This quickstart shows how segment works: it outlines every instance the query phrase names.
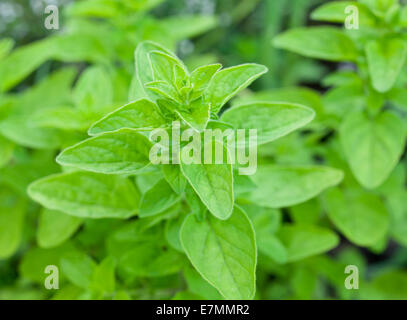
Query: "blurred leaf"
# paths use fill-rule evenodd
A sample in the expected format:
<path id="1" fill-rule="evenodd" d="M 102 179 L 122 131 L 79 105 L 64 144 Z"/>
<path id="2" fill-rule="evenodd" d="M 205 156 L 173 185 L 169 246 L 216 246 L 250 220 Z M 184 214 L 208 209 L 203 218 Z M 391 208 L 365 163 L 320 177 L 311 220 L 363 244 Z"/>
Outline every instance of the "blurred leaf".
<path id="1" fill-rule="evenodd" d="M 397 164 L 404 149 L 406 134 L 405 124 L 398 116 L 388 111 L 386 111 L 372 119 L 361 112 L 354 112 L 349 115 L 341 126 L 340 131 L 340 136 L 342 147 L 353 173 L 359 182 L 365 187 L 371 189 L 377 187 L 383 183 Z"/>
<path id="2" fill-rule="evenodd" d="M 294 205 L 304 202 L 316 196 L 328 188 L 339 184 L 343 178 L 343 173 L 339 170 L 327 167 L 309 166 L 304 167 L 294 166 L 286 166 L 265 165 L 258 168 L 257 173 L 253 176 L 253 180 L 258 187 L 257 190 L 253 191 L 250 196 L 251 201 L 259 205 L 274 208 L 288 207 Z"/>
<path id="3" fill-rule="evenodd" d="M 277 48 L 284 49 L 309 57 L 331 61 L 355 61 L 358 55 L 357 50 L 351 39 L 346 36 L 346 34 L 336 28 L 330 27 L 310 27 L 308 28 L 302 28 L 292 29 L 276 37 L 273 42 Z"/>
<path id="4" fill-rule="evenodd" d="M 59 211 L 53 210 L 43 209 L 40 216 L 38 228 L 37 233 L 37 242 L 40 247 L 44 248 L 48 248 L 55 247 L 61 244 L 67 240 L 75 233 L 82 223 L 82 219 L 65 214 Z"/>
<path id="5" fill-rule="evenodd" d="M 326 202 L 328 215 L 338 229 L 351 241 L 360 246 L 368 246 L 373 245 L 383 237 L 388 231 L 389 223 L 389 219 L 387 211 L 381 199 L 371 194 L 354 191 L 344 193 L 337 189 L 332 189 L 326 193 Z"/>
<path id="6" fill-rule="evenodd" d="M 407 44 L 402 39 L 387 39 L 384 41 L 371 41 L 367 43 L 365 48 L 369 69 L 370 76 L 372 80 L 372 84 L 375 89 L 380 92 L 386 92 L 392 88 L 396 81 L 405 63 L 407 55 Z"/>
<path id="7" fill-rule="evenodd" d="M 335 248 L 339 243 L 339 237 L 334 233 L 331 230 L 310 225 L 285 225 L 278 231 L 277 235 L 281 240 L 283 244 L 287 249 L 288 256 L 287 261 L 292 262 L 300 260 L 311 256 L 320 254 Z"/>

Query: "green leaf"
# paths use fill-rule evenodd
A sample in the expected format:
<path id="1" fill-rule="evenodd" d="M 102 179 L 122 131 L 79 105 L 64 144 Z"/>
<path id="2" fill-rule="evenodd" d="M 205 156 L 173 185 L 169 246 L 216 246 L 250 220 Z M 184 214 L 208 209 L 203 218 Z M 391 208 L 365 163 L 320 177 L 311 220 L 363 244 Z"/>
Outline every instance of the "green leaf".
<path id="1" fill-rule="evenodd" d="M 178 251 L 183 252 L 183 249 L 180 238 L 180 230 L 185 218 L 185 214 L 182 214 L 177 217 L 173 219 L 168 220 L 165 227 L 165 233 L 166 239 L 170 246 Z"/>
<path id="2" fill-rule="evenodd" d="M 171 164 L 161 166 L 166 180 L 174 191 L 178 194 L 182 194 L 184 191 L 187 181 L 183 175 L 181 171 L 181 169 L 179 165 Z"/>
<path id="3" fill-rule="evenodd" d="M 79 252 L 70 252 L 63 255 L 60 262 L 61 266 L 61 271 L 70 281 L 77 286 L 82 288 L 87 289 L 91 283 L 93 274 L 95 270 L 96 266 L 95 262 L 86 254 L 78 251 Z"/>
<path id="4" fill-rule="evenodd" d="M 45 248 L 50 248 L 55 247 L 61 244 L 70 238 L 77 230 L 81 225 L 83 221 L 82 219 L 72 216 L 66 214 L 56 210 L 43 209 L 40 215 L 38 228 L 37 233 L 37 242 L 40 247 Z"/>
<path id="5" fill-rule="evenodd" d="M 405 271 L 399 270 L 389 270 L 379 275 L 374 279 L 370 282 L 365 284 L 361 289 L 361 298 L 368 300 L 407 300 L 407 275 Z"/>
<path id="6" fill-rule="evenodd" d="M 387 97 L 390 101 L 392 103 L 399 108 L 406 110 L 407 110 L 407 89 L 403 88 L 394 88 L 389 92 L 387 93 Z"/>
<path id="7" fill-rule="evenodd" d="M 104 294 L 109 294 L 114 293 L 115 289 L 115 271 L 116 263 L 113 258 L 108 256 L 94 269 L 90 285 L 90 288 L 94 291 Z"/>
<path id="8" fill-rule="evenodd" d="M 119 268 L 126 275 L 130 277 L 134 276 L 143 277 L 160 277 L 173 274 L 179 272 L 182 268 L 185 261 L 182 255 L 176 251 L 171 249 L 164 250 L 155 243 L 146 243 L 138 245 L 123 256 L 119 263 Z"/>
<path id="9" fill-rule="evenodd" d="M 191 127 L 197 131 L 202 132 L 206 127 L 210 118 L 210 105 L 202 100 L 204 99 L 198 99 L 192 102 L 188 105 L 189 111 L 178 110 L 174 110 L 180 117 L 183 120 Z"/>
<path id="10" fill-rule="evenodd" d="M 323 107 L 320 94 L 317 92 L 308 88 L 298 87 L 285 87 L 276 89 L 261 91 L 239 98 L 233 100 L 233 107 L 241 105 L 246 105 L 252 103 L 256 103 L 258 104 L 266 102 L 275 102 L 273 103 L 284 101 L 284 104 L 290 104 L 306 106 L 314 110 L 318 114 L 323 113 Z"/>
<path id="11" fill-rule="evenodd" d="M 24 223 L 24 219 L 26 208 L 26 202 L 8 189 L 1 185 L 0 198 L 0 260 L 9 258 L 15 253 L 19 246 L 22 235 Z"/>
<path id="12" fill-rule="evenodd" d="M 373 119 L 369 119 L 368 116 L 361 112 L 353 112 L 345 120 L 340 129 L 340 138 L 343 150 L 355 177 L 363 186 L 370 189 L 375 188 L 383 183 L 397 164 L 402 154 L 404 147 L 406 135 L 405 125 L 399 117 L 389 111 L 385 111 Z"/>
<path id="13" fill-rule="evenodd" d="M 145 84 L 149 83 L 155 80 L 153 74 L 150 58 L 150 53 L 154 51 L 158 51 L 173 57 L 173 54 L 166 49 L 160 45 L 151 41 L 142 41 L 137 47 L 135 53 L 135 62 L 136 72 L 134 77 L 132 81 L 130 92 L 130 100 L 134 100 L 144 98 L 151 98 L 154 102 L 157 98 L 157 95 L 152 92 L 145 90 Z"/>
<path id="14" fill-rule="evenodd" d="M 276 103 L 260 102 L 258 103 L 252 103 L 231 108 L 222 114 L 221 120 L 233 125 L 235 129 L 244 129 L 248 130 L 253 129 L 257 130 L 257 144 L 261 145 L 275 140 L 290 133 L 295 130 L 309 123 L 315 116 L 315 112 L 311 109 L 300 105 L 283 103 Z M 254 144 L 256 141 L 252 141 Z"/>
<path id="15" fill-rule="evenodd" d="M 204 91 L 207 87 L 213 77 L 218 71 L 222 66 L 221 64 L 211 64 L 213 65 L 208 65 L 196 68 L 193 72 L 192 72 L 190 77 L 193 88 L 194 93 L 194 97 L 199 97 Z"/>
<path id="16" fill-rule="evenodd" d="M 88 112 L 95 112 L 103 107 L 110 105 L 113 100 L 113 89 L 111 80 L 109 74 L 101 67 L 91 67 L 86 69 L 79 79 L 73 91 L 73 99 L 78 109 Z"/>
<path id="17" fill-rule="evenodd" d="M 88 119 L 81 113 L 77 109 L 70 107 L 59 107 L 57 108 L 41 110 L 34 113 L 31 118 L 30 121 L 31 124 L 36 127 L 47 128 L 53 128 L 65 130 L 77 130 L 84 131 L 88 128 L 90 124 Z"/>
<path id="18" fill-rule="evenodd" d="M 195 294 L 199 295 L 206 299 L 211 300 L 222 300 L 223 298 L 215 288 L 211 285 L 204 279 L 203 280 L 202 276 L 193 268 L 189 266 L 184 270 L 185 281 L 186 280 L 189 290 Z"/>
<path id="19" fill-rule="evenodd" d="M 14 144 L 10 141 L 0 135 L 0 168 L 7 164 L 11 158 L 13 153 L 14 148 Z"/>
<path id="20" fill-rule="evenodd" d="M 287 263 L 288 255 L 287 250 L 279 239 L 275 235 L 271 234 L 262 233 L 262 234 L 256 236 L 256 240 L 259 251 L 263 254 L 267 256 L 277 263 L 282 264 Z"/>
<path id="21" fill-rule="evenodd" d="M 0 40 L 0 60 L 7 56 L 12 49 L 15 43 L 13 39 L 9 38 L 4 38 Z"/>
<path id="22" fill-rule="evenodd" d="M 389 226 L 389 217 L 385 206 L 381 199 L 375 195 L 354 190 L 350 190 L 343 192 L 336 188 L 327 192 L 324 198 L 327 209 L 328 216 L 339 230 L 351 241 L 360 246 L 370 246 L 375 244 L 387 234 Z"/>
<path id="23" fill-rule="evenodd" d="M 122 128 L 151 129 L 162 127 L 166 122 L 159 112 L 157 105 L 146 99 L 142 99 L 128 104 L 110 113 L 97 122 L 90 128 L 88 133 L 91 135 L 99 134 L 105 132 L 114 131 Z"/>
<path id="24" fill-rule="evenodd" d="M 188 183 L 185 188 L 185 199 L 189 206 L 192 213 L 197 215 L 197 217 L 203 218 L 208 209 L 207 208 L 206 206 L 201 200 L 195 191 L 189 183 Z"/>
<path id="25" fill-rule="evenodd" d="M 54 210 L 59 210 L 67 214 L 79 217 L 88 218 L 119 218 L 123 219 L 128 218 L 138 212 L 139 194 L 131 182 L 127 179 L 122 177 L 97 174 L 88 172 L 72 172 L 68 173 L 52 175 L 36 181 L 29 186 L 28 191 L 30 197 L 41 204 L 45 207 Z"/>
<path id="26" fill-rule="evenodd" d="M 185 164 L 181 158 L 181 168 L 182 172 L 190 184 L 211 213 L 218 218 L 225 220 L 229 218 L 232 213 L 234 201 L 233 186 L 233 172 L 231 164 L 227 164 L 224 156 L 224 164 L 206 164 L 201 160 L 199 164 Z M 216 145 L 221 143 L 214 141 L 213 145 L 216 149 Z M 224 151 L 227 155 L 227 149 L 223 146 Z"/>
<path id="27" fill-rule="evenodd" d="M 311 17 L 314 20 L 332 22 L 344 23 L 353 11 L 346 12 L 346 8 L 353 6 L 358 9 L 358 18 L 361 26 L 375 26 L 376 19 L 374 16 L 364 4 L 353 1 L 334 1 L 322 5 L 312 12 Z"/>
<path id="28" fill-rule="evenodd" d="M 72 82 L 75 76 L 75 70 L 68 68 L 63 68 L 58 71 L 53 73 L 37 84 L 24 91 L 18 98 L 14 100 L 10 108 L 10 112 L 4 120 L 0 121 L 0 132 L 8 139 L 20 145 L 37 149 L 52 149 L 60 146 L 63 139 L 67 137 L 62 131 L 49 128 L 41 128 L 33 126 L 31 122 L 33 110 L 38 111 L 40 110 L 51 109 L 57 106 L 65 104 L 70 99 Z"/>
<path id="29" fill-rule="evenodd" d="M 177 103 L 181 103 L 178 92 L 176 90 L 173 86 L 164 81 L 161 81 L 157 80 L 159 81 L 154 81 L 146 84 L 145 87 L 155 93 L 161 96 L 165 99 L 170 100 Z"/>
<path id="30" fill-rule="evenodd" d="M 264 66 L 256 64 L 244 64 L 242 65 L 236 66 L 219 71 L 213 76 L 204 93 L 204 97 L 206 101 L 210 102 L 211 106 L 211 112 L 218 113 L 224 104 L 225 104 L 240 91 L 246 88 L 254 81 L 262 75 L 266 73 L 269 70 Z"/>
<path id="31" fill-rule="evenodd" d="M 50 275 L 45 272 L 45 268 L 50 265 L 54 265 L 60 268 L 60 261 L 63 256 L 69 253 L 74 253 L 72 254 L 79 252 L 69 243 L 54 248 L 46 249 L 34 247 L 25 253 L 20 263 L 19 268 L 19 273 L 23 279 L 38 283 L 43 286 L 46 278 Z M 59 274 L 61 281 L 64 274 Z"/>
<path id="32" fill-rule="evenodd" d="M 146 217 L 158 214 L 169 208 L 179 201 L 180 196 L 174 192 L 170 185 L 166 182 L 167 181 L 163 179 L 156 183 L 153 187 L 143 194 L 140 204 L 139 217 Z"/>
<path id="33" fill-rule="evenodd" d="M 303 166 L 305 167 L 296 166 L 264 165 L 259 167 L 256 174 L 252 178 L 258 187 L 257 190 L 251 193 L 250 198 L 252 202 L 258 205 L 273 208 L 289 207 L 306 201 L 318 195 L 326 189 L 340 183 L 343 178 L 343 172 L 339 170 L 327 167 L 317 166 Z"/>
<path id="34" fill-rule="evenodd" d="M 331 230 L 310 225 L 285 225 L 277 233 L 283 244 L 287 249 L 288 256 L 287 261 L 289 262 L 293 262 L 304 259 L 308 257 L 326 252 L 336 247 L 339 243 L 339 237 L 334 233 Z"/>
<path id="35" fill-rule="evenodd" d="M 164 30 L 171 30 L 171 35 L 174 39 L 176 41 L 182 40 L 195 37 L 208 31 L 212 29 L 217 26 L 217 21 L 216 17 L 209 15 L 181 15 L 177 16 L 171 16 L 164 19 L 160 21 L 160 24 Z"/>
<path id="36" fill-rule="evenodd" d="M 47 40 L 38 41 L 28 45 L 19 48 L 15 50 L 5 58 L 0 61 L 0 91 L 6 91 L 16 85 L 30 74 L 42 64 L 51 57 L 52 53 L 50 49 L 50 44 L 47 38 Z"/>
<path id="37" fill-rule="evenodd" d="M 371 78 L 373 87 L 380 92 L 387 92 L 393 87 L 406 61 L 407 53 L 407 43 L 400 39 L 386 39 L 382 40 L 376 40 L 368 42 L 365 47 L 367 60 L 369 69 L 369 73 Z"/>
<path id="38" fill-rule="evenodd" d="M 253 299 L 255 292 L 255 271 L 257 258 L 255 236 L 253 228 L 250 221 L 242 210 L 237 207 L 235 207 L 232 215 L 229 220 L 223 221 L 209 215 L 206 220 L 199 222 L 194 215 L 189 215 L 186 219 L 181 229 L 181 242 L 188 257 L 195 268 L 202 276 L 206 280 L 211 284 L 227 299 Z"/>
<path id="39" fill-rule="evenodd" d="M 86 140 L 64 150 L 56 159 L 58 163 L 64 166 L 72 166 L 83 170 L 107 174 L 136 174 L 145 171 L 147 166 L 150 164 L 149 155 L 152 144 L 147 137 L 139 133 L 137 130 L 124 128 L 113 132 L 104 133 Z"/>
<path id="40" fill-rule="evenodd" d="M 321 59 L 331 61 L 356 61 L 358 56 L 358 52 L 352 40 L 345 35 L 345 33 L 333 27 L 311 27 L 307 28 L 302 28 L 292 29 L 274 38 L 273 44 L 278 48 L 288 50 L 303 55 L 307 57 Z"/>
<path id="41" fill-rule="evenodd" d="M 161 51 L 150 51 L 149 55 L 153 72 L 153 76 L 155 81 L 163 81 L 170 85 L 174 86 L 176 82 L 175 74 L 175 70 L 176 66 L 181 67 L 177 70 L 182 70 L 181 80 L 186 79 L 187 75 L 185 68 L 180 60 L 176 58 L 172 55 L 167 54 Z"/>
<path id="42" fill-rule="evenodd" d="M 362 4 L 366 5 L 375 15 L 382 18 L 386 16 L 389 11 L 395 7 L 398 8 L 399 4 L 398 5 L 399 0 L 359 0 Z"/>

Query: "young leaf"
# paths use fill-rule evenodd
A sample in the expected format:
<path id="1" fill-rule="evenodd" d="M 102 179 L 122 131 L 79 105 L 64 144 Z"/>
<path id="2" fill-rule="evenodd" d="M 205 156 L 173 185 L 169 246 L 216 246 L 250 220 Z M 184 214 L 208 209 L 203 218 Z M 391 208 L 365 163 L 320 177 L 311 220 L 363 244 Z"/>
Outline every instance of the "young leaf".
<path id="1" fill-rule="evenodd" d="M 166 122 L 160 113 L 157 105 L 146 99 L 142 99 L 128 104 L 112 112 L 97 122 L 90 128 L 88 133 L 91 135 L 99 134 L 105 132 L 114 131 L 123 128 L 146 129 L 152 129 L 162 127 Z"/>
<path id="2" fill-rule="evenodd" d="M 190 77 L 193 88 L 194 94 L 196 98 L 200 96 L 204 91 L 206 89 L 212 78 L 216 73 L 222 66 L 221 64 L 213 64 L 211 65 L 210 65 L 199 67 L 192 72 Z"/>
<path id="3" fill-rule="evenodd" d="M 172 53 L 167 50 L 158 44 L 151 41 L 142 41 L 137 47 L 135 53 L 136 72 L 131 85 L 130 100 L 134 100 L 144 98 L 149 98 L 154 101 L 158 98 L 156 94 L 145 89 L 145 84 L 146 84 L 155 80 L 154 78 L 152 66 L 150 59 L 150 53 L 154 51 L 158 51 L 173 57 Z"/>
<path id="4" fill-rule="evenodd" d="M 339 170 L 327 167 L 313 166 L 287 166 L 265 165 L 259 167 L 256 173 L 252 178 L 258 187 L 256 190 L 251 193 L 250 198 L 252 202 L 258 205 L 273 208 L 289 207 L 306 201 L 316 196 L 328 188 L 339 184 L 343 178 L 343 172 Z"/>
<path id="5" fill-rule="evenodd" d="M 378 197 L 372 194 L 365 193 L 355 190 L 343 192 L 336 188 L 328 191 L 324 198 L 328 215 L 337 228 L 351 241 L 360 246 L 370 246 L 375 244 L 387 234 L 389 226 L 389 216 L 382 200 Z"/>
<path id="6" fill-rule="evenodd" d="M 180 196 L 173 191 L 171 187 L 166 181 L 167 180 L 162 179 L 150 189 L 144 193 L 141 199 L 140 205 L 139 216 L 142 217 L 146 217 L 158 214 L 169 208 L 179 201 Z"/>
<path id="7" fill-rule="evenodd" d="M 368 42 L 365 47 L 370 76 L 372 80 L 372 84 L 375 89 L 380 92 L 386 92 L 391 89 L 394 85 L 406 61 L 407 53 L 407 43 L 400 39 L 387 39 L 383 40 L 376 40 Z"/>
<path id="8" fill-rule="evenodd" d="M 235 129 L 257 129 L 257 145 L 268 143 L 288 134 L 297 129 L 309 123 L 315 116 L 315 112 L 311 109 L 297 104 L 277 103 L 260 102 L 242 105 L 229 109 L 222 114 L 221 120 L 228 123 L 232 124 Z"/>
<path id="9" fill-rule="evenodd" d="M 79 218 L 72 216 L 66 214 L 56 210 L 43 209 L 40 216 L 38 228 L 37 233 L 37 242 L 40 247 L 45 248 L 50 248 L 55 247 L 61 244 L 72 236 L 82 224 L 83 220 Z"/>
<path id="10" fill-rule="evenodd" d="M 406 135 L 405 125 L 399 117 L 389 111 L 385 111 L 373 119 L 369 119 L 368 116 L 361 112 L 354 112 L 350 114 L 340 128 L 340 136 L 342 147 L 353 173 L 359 182 L 366 188 L 375 188 L 382 184 L 389 175 L 396 165 L 402 154 L 404 147 Z"/>
<path id="11" fill-rule="evenodd" d="M 187 74 L 182 63 L 176 58 L 161 51 L 153 51 L 149 53 L 149 55 L 153 71 L 154 81 L 163 81 L 170 85 L 174 85 L 176 82 L 175 73 L 174 71 L 177 65 L 181 68 L 177 70 L 184 71 L 183 77 L 181 74 L 181 78 L 186 78 Z"/>
<path id="12" fill-rule="evenodd" d="M 52 175 L 36 181 L 29 186 L 28 191 L 30 197 L 47 208 L 60 211 L 74 216 L 86 218 L 118 218 L 125 219 L 137 213 L 140 196 L 138 192 L 130 181 L 124 177 L 97 174 L 88 172 L 72 172 L 70 173 Z"/>
<path id="13" fill-rule="evenodd" d="M 145 87 L 150 90 L 168 100 L 172 100 L 174 102 L 178 103 L 182 103 L 178 96 L 180 96 L 179 95 L 175 88 L 171 85 L 164 81 L 160 81 L 158 80 L 146 84 Z"/>
<path id="14" fill-rule="evenodd" d="M 255 80 L 268 71 L 268 69 L 264 66 L 256 64 L 243 64 L 235 67 L 227 68 L 217 72 L 212 78 L 207 87 L 204 93 L 205 101 L 210 102 L 211 106 L 211 112 L 218 113 L 224 104 L 225 104 L 240 91 L 246 88 Z"/>
<path id="15" fill-rule="evenodd" d="M 202 132 L 206 127 L 210 117 L 210 104 L 206 103 L 203 99 L 198 99 L 190 103 L 188 111 L 178 110 L 174 110 L 179 116 L 183 120 L 191 127 L 197 131 Z"/>
<path id="16" fill-rule="evenodd" d="M 235 207 L 232 215 L 229 220 L 223 221 L 210 216 L 205 220 L 199 222 L 194 215 L 189 215 L 186 219 L 181 229 L 181 242 L 188 257 L 195 268 L 202 276 L 206 280 L 211 284 L 227 299 L 253 299 L 255 291 L 255 271 L 257 258 L 255 237 L 253 228 L 250 221 L 242 210 L 237 207 Z"/>
<path id="17" fill-rule="evenodd" d="M 339 237 L 329 229 L 322 228 L 310 225 L 285 225 L 277 233 L 283 244 L 287 249 L 288 256 L 287 261 L 290 262 L 294 262 L 308 257 L 326 252 L 336 247 L 339 243 Z"/>
<path id="18" fill-rule="evenodd" d="M 224 164 L 206 164 L 201 160 L 199 164 L 185 164 L 181 158 L 181 168 L 182 172 L 202 201 L 213 215 L 220 219 L 225 220 L 229 218 L 232 213 L 234 201 L 233 188 L 233 174 L 232 165 L 226 163 L 226 160 L 224 156 Z M 219 147 L 220 143 L 216 141 L 213 143 L 214 148 Z M 222 146 L 223 150 L 227 154 L 226 147 Z"/>
<path id="19" fill-rule="evenodd" d="M 152 145 L 148 138 L 134 129 L 128 129 L 124 128 L 113 132 L 104 133 L 86 140 L 64 150 L 57 158 L 57 162 L 62 165 L 71 166 L 88 171 L 107 174 L 136 174 L 142 172 L 150 164 L 149 153 Z"/>
<path id="20" fill-rule="evenodd" d="M 356 61 L 358 54 L 356 47 L 350 38 L 347 37 L 346 34 L 334 27 L 311 27 L 307 28 L 302 28 L 292 29 L 274 38 L 273 44 L 278 48 L 285 49 L 308 57 L 332 61 Z"/>

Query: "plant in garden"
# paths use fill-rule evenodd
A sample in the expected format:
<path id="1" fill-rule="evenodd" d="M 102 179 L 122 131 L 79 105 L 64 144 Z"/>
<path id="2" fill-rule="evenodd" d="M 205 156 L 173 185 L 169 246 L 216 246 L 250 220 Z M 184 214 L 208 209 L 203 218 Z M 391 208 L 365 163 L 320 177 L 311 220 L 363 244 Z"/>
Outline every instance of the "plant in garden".
<path id="1" fill-rule="evenodd" d="M 404 203 L 406 198 L 405 177 L 405 160 L 403 156 L 406 139 L 406 68 L 407 44 L 405 35 L 407 7 L 400 5 L 398 1 L 361 0 L 357 1 L 334 1 L 323 5 L 312 12 L 311 16 L 313 20 L 344 24 L 347 19 L 355 23 L 355 16 L 349 16 L 348 7 L 357 8 L 358 28 L 349 29 L 333 26 L 316 26 L 289 30 L 273 39 L 274 45 L 308 57 L 341 63 L 339 70 L 329 75 L 321 83 L 330 88 L 321 99 L 307 89 L 291 89 L 291 99 L 300 102 L 311 99 L 320 105 L 320 111 L 315 122 L 313 138 L 309 138 L 308 146 L 326 163 L 342 169 L 345 173 L 345 178 L 340 188 L 330 190 L 324 197 L 324 207 L 331 221 L 344 235 L 347 239 L 359 246 L 367 247 L 374 252 L 381 252 L 385 250 L 389 240 L 393 239 L 402 245 L 406 245 L 407 208 Z M 286 95 L 287 89 L 261 93 L 250 98 L 257 99 Z M 379 290 L 394 292 L 383 287 L 379 281 L 371 283 Z M 393 284 L 400 280 L 400 275 L 388 275 Z M 371 295 L 362 292 L 365 298 Z"/>
<path id="2" fill-rule="evenodd" d="M 354 298 L 393 299 L 406 298 L 407 276 L 404 270 L 407 223 L 405 160 L 405 56 L 405 7 L 392 0 L 332 1 L 316 9 L 311 16 L 316 20 L 344 23 L 357 7 L 360 21 L 358 30 L 344 30 L 333 25 L 296 28 L 306 23 L 306 9 L 321 1 L 240 1 L 216 1 L 216 13 L 231 17 L 216 27 L 216 16 L 185 15 L 185 1 L 145 1 L 83 0 L 64 8 L 63 30 L 46 38 L 14 49 L 12 39 L 0 39 L 0 299 L 297 299 Z M 325 70 L 339 68 L 320 82 L 327 90 L 322 94 L 308 87 L 277 87 L 320 79 Z M 359 290 L 347 290 L 344 286 L 346 265 L 359 267 Z M 44 290 L 49 265 L 59 267 L 59 290 Z M 276 37 L 270 53 L 270 39 L 286 26 L 280 20 L 289 15 L 288 31 Z M 332 62 L 321 64 L 316 60 L 306 59 L 295 53 Z M 247 64 L 228 66 L 254 60 L 267 65 Z M 184 12 L 180 15 L 167 17 L 168 12 Z M 205 143 L 210 131 L 209 147 Z"/>
<path id="3" fill-rule="evenodd" d="M 324 5 L 312 13 L 313 20 L 336 22 L 346 22 L 346 7 L 352 5 L 359 10 L 360 28 L 343 31 L 335 27 L 317 27 L 293 29 L 274 39 L 275 45 L 304 55 L 325 60 L 349 62 L 357 68 L 345 68 L 327 78 L 324 83 L 336 87 L 328 93 L 327 113 L 332 114 L 340 123 L 338 129 L 343 152 L 355 177 L 362 186 L 370 189 L 378 187 L 385 181 L 396 166 L 404 150 L 406 134 L 404 113 L 405 103 L 401 97 L 405 92 L 406 77 L 405 68 L 407 53 L 407 44 L 404 33 L 406 8 L 399 5 L 397 1 L 368 1 L 355 2 L 339 1 Z M 333 96 L 338 97 L 342 92 L 342 99 L 331 100 Z"/>
<path id="4" fill-rule="evenodd" d="M 298 104 L 266 102 L 248 103 L 221 112 L 223 106 L 235 95 L 267 71 L 265 67 L 255 64 L 246 64 L 223 69 L 218 64 L 199 67 L 190 73 L 186 66 L 172 53 L 154 42 L 142 42 L 135 51 L 136 71 L 131 88 L 132 102 L 108 114 L 90 127 L 89 132 L 92 137 L 64 150 L 57 158 L 58 163 L 73 170 L 43 178 L 30 185 L 28 195 L 48 209 L 58 210 L 77 218 L 113 218 L 126 219 L 137 215 L 138 219 L 112 235 L 110 245 L 115 249 L 121 247 L 121 252 L 107 251 L 118 259 L 118 271 L 130 276 L 157 276 L 175 273 L 187 265 L 182 257 L 187 257 L 197 272 L 227 299 L 249 299 L 254 297 L 257 256 L 256 237 L 260 248 L 275 259 L 284 261 L 328 250 L 337 244 L 337 237 L 329 231 L 316 228 L 287 227 L 282 237 L 289 242 L 300 233 L 315 233 L 319 244 L 309 248 L 310 253 L 293 247 L 291 252 L 287 252 L 283 244 L 273 234 L 273 221 L 278 212 L 266 208 L 277 208 L 301 202 L 313 197 L 326 188 L 340 182 L 343 174 L 338 170 L 322 167 L 307 168 L 263 166 L 253 178 L 238 175 L 237 168 L 226 162 L 217 164 L 185 163 L 182 156 L 180 164 L 151 164 L 149 155 L 153 144 L 149 132 L 156 128 L 172 129 L 175 120 L 181 121 L 181 132 L 192 128 L 199 136 L 207 128 L 258 129 L 258 145 L 271 142 L 309 123 L 314 117 L 314 110 Z M 156 228 L 137 235 L 137 243 L 127 244 L 125 233 L 144 225 L 143 229 Z M 215 145 L 224 143 L 223 138 L 212 141 Z M 172 150 L 177 141 L 173 138 L 170 153 L 174 158 Z M 225 147 L 225 153 L 231 152 Z"/>

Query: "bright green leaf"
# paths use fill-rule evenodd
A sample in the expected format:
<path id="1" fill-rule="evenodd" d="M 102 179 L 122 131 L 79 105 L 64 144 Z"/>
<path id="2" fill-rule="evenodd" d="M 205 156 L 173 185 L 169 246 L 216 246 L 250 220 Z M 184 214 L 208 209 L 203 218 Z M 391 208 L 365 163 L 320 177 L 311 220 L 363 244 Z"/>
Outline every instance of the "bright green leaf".
<path id="1" fill-rule="evenodd" d="M 30 185 L 28 191 L 30 197 L 41 204 L 45 207 L 54 210 L 59 210 L 67 214 L 79 217 L 88 218 L 119 218 L 124 219 L 138 213 L 139 193 L 128 179 L 122 177 L 97 174 L 88 172 L 70 172 L 72 173 L 58 174 L 54 175 L 38 180 Z"/>
<path id="2" fill-rule="evenodd" d="M 186 219 L 181 229 L 181 241 L 188 257 L 197 271 L 227 299 L 253 299 L 255 291 L 255 271 L 257 258 L 255 237 L 253 228 L 250 221 L 242 210 L 235 206 L 232 216 L 226 221 L 220 220 L 212 216 L 208 216 L 207 220 L 199 222 L 194 215 L 189 215 Z"/>

